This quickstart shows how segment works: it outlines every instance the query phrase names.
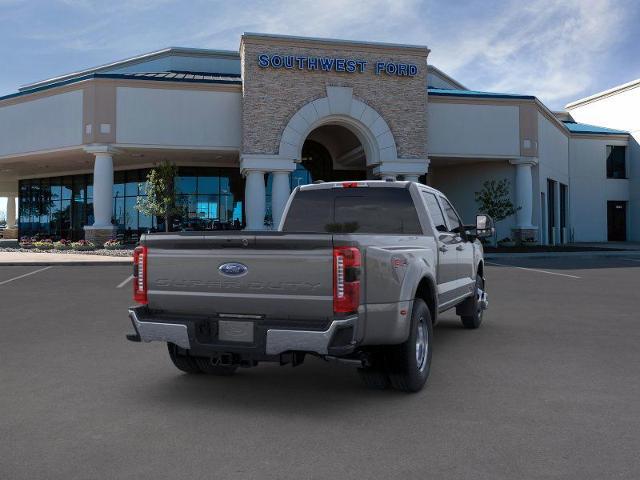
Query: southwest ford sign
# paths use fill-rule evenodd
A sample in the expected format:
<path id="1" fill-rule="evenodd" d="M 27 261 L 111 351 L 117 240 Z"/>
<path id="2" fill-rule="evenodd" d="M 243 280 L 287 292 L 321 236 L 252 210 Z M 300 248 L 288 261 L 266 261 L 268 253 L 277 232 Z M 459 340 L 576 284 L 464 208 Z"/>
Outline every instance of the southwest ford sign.
<path id="1" fill-rule="evenodd" d="M 273 54 L 260 54 L 258 57 L 258 64 L 261 68 L 265 68 L 315 71 L 338 72 L 351 73 L 349 74 L 364 73 L 369 67 L 373 70 L 376 75 L 385 74 L 391 76 L 404 76 L 411 77 L 416 75 L 418 70 L 416 65 L 412 64 L 378 61 L 369 66 L 368 62 L 363 60 L 332 57 L 315 57 Z"/>

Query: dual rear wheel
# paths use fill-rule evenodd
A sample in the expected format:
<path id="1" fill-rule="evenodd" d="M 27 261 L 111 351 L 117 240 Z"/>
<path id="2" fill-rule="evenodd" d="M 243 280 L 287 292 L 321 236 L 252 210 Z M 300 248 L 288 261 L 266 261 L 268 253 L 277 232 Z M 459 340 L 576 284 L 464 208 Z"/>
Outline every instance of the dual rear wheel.
<path id="1" fill-rule="evenodd" d="M 431 314 L 425 302 L 421 299 L 414 299 L 409 337 L 404 344 L 381 347 L 371 352 L 369 365 L 358 370 L 361 379 L 369 388 L 383 389 L 391 387 L 398 390 L 409 392 L 416 392 L 422 389 L 429 375 L 432 353 L 432 343 L 433 331 Z"/>

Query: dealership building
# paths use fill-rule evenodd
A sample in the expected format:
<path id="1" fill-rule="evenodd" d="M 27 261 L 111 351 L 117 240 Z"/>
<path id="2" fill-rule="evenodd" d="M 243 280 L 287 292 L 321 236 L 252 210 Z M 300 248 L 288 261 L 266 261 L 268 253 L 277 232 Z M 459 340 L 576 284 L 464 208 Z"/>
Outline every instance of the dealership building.
<path id="1" fill-rule="evenodd" d="M 534 96 L 470 90 L 428 62 L 429 49 L 421 46 L 360 42 L 246 33 L 242 36 L 239 51 L 170 48 L 23 86 L 15 93 L 0 98 L 0 197 L 8 197 L 6 238 L 33 235 L 102 241 L 112 237 L 136 238 L 140 233 L 164 225 L 135 209 L 149 169 L 166 159 L 179 167 L 175 184 L 184 214 L 178 222 L 182 228 L 229 229 L 267 229 L 277 225 L 292 187 L 320 180 L 400 179 L 424 182 L 446 193 L 468 224 L 479 210 L 474 197 L 486 181 L 507 179 L 516 214 L 498 223 L 499 237 L 534 239 L 542 244 L 640 240 L 640 80 L 569 104 L 564 112 L 552 112 Z"/>

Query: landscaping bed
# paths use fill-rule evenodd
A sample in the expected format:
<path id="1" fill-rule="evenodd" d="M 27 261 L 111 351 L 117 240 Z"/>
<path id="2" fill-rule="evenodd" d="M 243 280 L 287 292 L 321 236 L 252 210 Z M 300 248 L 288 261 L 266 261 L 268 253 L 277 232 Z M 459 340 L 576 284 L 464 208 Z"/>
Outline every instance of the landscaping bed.
<path id="1" fill-rule="evenodd" d="M 124 257 L 130 257 L 133 253 L 134 245 L 129 246 L 118 240 L 113 239 L 106 242 L 102 245 L 95 245 L 94 243 L 84 240 L 73 241 L 63 239 L 55 241 L 47 238 L 29 237 L 21 237 L 18 248 L 11 247 L 0 248 L 0 252 L 29 253 L 49 253 L 62 255 L 67 254 L 97 255 L 101 256 Z"/>
<path id="2" fill-rule="evenodd" d="M 56 255 L 78 254 L 85 255 L 101 256 L 124 257 L 131 257 L 133 254 L 133 248 L 129 249 L 128 248 L 118 249 L 109 249 L 81 250 L 68 249 L 64 250 L 46 249 L 32 248 L 0 248 L 0 252 L 29 253 L 46 253 Z"/>

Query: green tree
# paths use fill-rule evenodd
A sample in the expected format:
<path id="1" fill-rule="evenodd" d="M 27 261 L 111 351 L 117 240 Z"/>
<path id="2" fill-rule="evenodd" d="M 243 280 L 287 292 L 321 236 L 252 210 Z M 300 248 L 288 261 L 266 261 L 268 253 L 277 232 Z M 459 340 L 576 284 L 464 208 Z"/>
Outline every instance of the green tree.
<path id="1" fill-rule="evenodd" d="M 496 223 L 503 220 L 516 213 L 521 207 L 515 207 L 511 200 L 510 187 L 510 183 L 506 178 L 498 181 L 494 180 L 485 181 L 481 190 L 475 193 L 475 200 L 479 207 L 481 212 L 491 216 Z"/>
<path id="2" fill-rule="evenodd" d="M 171 217 L 183 213 L 182 209 L 177 203 L 177 199 L 174 180 L 178 173 L 178 167 L 167 161 L 163 161 L 149 172 L 147 176 L 146 191 L 146 196 L 138 196 L 136 209 L 146 215 L 164 217 L 165 231 L 169 232 L 169 222 Z"/>

